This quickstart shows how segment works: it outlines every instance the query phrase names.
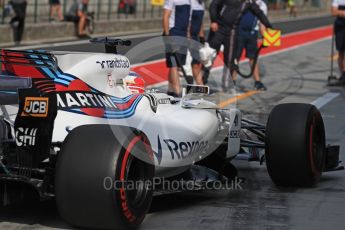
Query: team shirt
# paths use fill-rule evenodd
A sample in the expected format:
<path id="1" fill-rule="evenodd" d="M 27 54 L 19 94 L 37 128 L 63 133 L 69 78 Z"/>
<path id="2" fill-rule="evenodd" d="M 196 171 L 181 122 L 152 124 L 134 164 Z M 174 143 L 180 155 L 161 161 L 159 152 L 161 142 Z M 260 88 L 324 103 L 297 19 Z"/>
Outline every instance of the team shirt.
<path id="1" fill-rule="evenodd" d="M 334 7 L 340 10 L 345 10 L 345 0 L 333 0 L 332 3 L 332 7 Z M 341 17 L 338 16 L 336 19 L 335 23 L 342 26 L 343 28 L 345 25 L 345 18 Z"/>
<path id="2" fill-rule="evenodd" d="M 268 8 L 266 4 L 263 0 L 257 0 L 256 3 L 266 16 L 267 16 L 268 12 Z M 260 22 L 258 21 L 256 26 L 255 29 L 257 31 L 259 31 L 259 24 Z"/>
<path id="3" fill-rule="evenodd" d="M 170 29 L 174 28 L 174 29 L 182 31 L 186 31 L 188 28 L 191 12 L 191 0 L 165 0 L 164 9 L 170 10 L 172 11 L 171 15 L 169 19 L 169 27 Z"/>
<path id="4" fill-rule="evenodd" d="M 204 11 L 205 9 L 205 5 L 204 0 L 191 0 L 191 5 L 192 11 Z"/>
<path id="5" fill-rule="evenodd" d="M 239 25 L 240 32 L 241 31 L 248 31 L 244 33 L 246 33 L 249 32 L 253 34 L 258 31 L 259 31 L 259 25 L 260 23 L 256 16 L 249 10 L 245 11 L 241 18 Z M 256 3 L 259 7 L 262 12 L 267 16 L 268 9 L 266 4 L 264 1 L 260 0 L 256 0 Z"/>
<path id="6" fill-rule="evenodd" d="M 73 3 L 69 10 L 68 14 L 74 16 L 76 16 L 78 12 L 78 11 L 82 11 L 83 13 L 87 13 L 88 9 L 88 5 L 83 3 L 79 0 L 79 1 Z"/>
<path id="7" fill-rule="evenodd" d="M 341 6 L 345 7 L 345 0 L 333 0 L 332 2 L 332 6 L 335 7 L 339 8 Z"/>

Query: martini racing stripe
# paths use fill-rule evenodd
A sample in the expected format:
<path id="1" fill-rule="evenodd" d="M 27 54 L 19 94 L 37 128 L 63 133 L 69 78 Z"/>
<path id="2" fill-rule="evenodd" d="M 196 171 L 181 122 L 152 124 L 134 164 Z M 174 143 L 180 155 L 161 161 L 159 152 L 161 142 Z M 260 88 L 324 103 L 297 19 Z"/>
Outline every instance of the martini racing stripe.
<path id="1" fill-rule="evenodd" d="M 119 119 L 131 117 L 135 113 L 137 105 L 143 97 L 143 95 L 130 95 L 124 99 L 109 96 L 101 93 L 97 94 L 94 94 L 86 92 L 68 92 L 57 92 L 58 105 L 59 109 L 64 111 L 76 113 L 91 116 L 95 116 L 94 114 L 90 113 L 89 109 L 99 111 L 100 113 L 98 117 L 113 119 Z M 111 102 L 114 100 L 115 102 Z"/>
<path id="2" fill-rule="evenodd" d="M 142 96 L 140 97 L 138 97 L 132 105 L 129 110 L 125 111 L 118 112 L 114 112 L 106 111 L 104 117 L 104 118 L 115 119 L 121 119 L 130 117 L 134 115 L 136 108 L 138 104 L 142 98 Z"/>
<path id="3" fill-rule="evenodd" d="M 132 99 L 133 95 L 129 95 L 129 96 L 123 98 L 111 97 L 112 101 L 115 103 L 121 103 L 130 101 Z"/>
<path id="4" fill-rule="evenodd" d="M 49 68 L 41 68 L 50 78 L 55 79 L 59 83 L 61 82 L 67 85 L 72 81 L 78 79 L 74 77 L 75 76 L 69 75 L 64 74 L 59 68 L 56 73 L 52 72 Z M 46 59 L 50 60 L 49 59 L 47 56 L 41 55 L 40 56 L 36 55 L 30 55 L 30 57 L 35 58 Z M 44 62 L 40 61 L 35 61 L 36 64 L 45 64 Z M 50 63 L 45 63 L 48 64 L 52 64 Z"/>

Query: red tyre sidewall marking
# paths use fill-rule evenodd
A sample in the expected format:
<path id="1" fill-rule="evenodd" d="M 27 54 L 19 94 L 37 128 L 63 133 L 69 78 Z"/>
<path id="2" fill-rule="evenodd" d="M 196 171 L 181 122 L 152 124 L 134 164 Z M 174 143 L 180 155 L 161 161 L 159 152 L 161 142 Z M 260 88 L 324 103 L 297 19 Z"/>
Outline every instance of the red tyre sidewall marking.
<path id="1" fill-rule="evenodd" d="M 126 149 L 126 151 L 123 160 L 122 160 L 120 177 L 120 181 L 124 184 L 125 180 L 125 172 L 129 156 L 133 148 L 136 144 L 137 142 L 141 140 L 141 136 L 136 136 L 131 140 Z M 120 188 L 121 207 L 124 215 L 127 219 L 128 221 L 132 222 L 136 220 L 136 218 L 133 213 L 129 210 L 127 202 L 126 195 L 124 187 Z"/>

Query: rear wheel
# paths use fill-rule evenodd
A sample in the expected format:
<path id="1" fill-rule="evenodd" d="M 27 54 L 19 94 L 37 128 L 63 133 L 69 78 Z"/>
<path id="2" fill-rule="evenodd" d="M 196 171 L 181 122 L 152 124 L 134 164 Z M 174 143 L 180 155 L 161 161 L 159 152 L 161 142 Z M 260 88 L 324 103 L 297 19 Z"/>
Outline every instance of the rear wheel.
<path id="1" fill-rule="evenodd" d="M 135 228 L 140 225 L 149 209 L 152 198 L 152 187 L 146 186 L 144 182 L 152 181 L 154 174 L 154 168 L 152 151 L 148 140 L 144 134 L 136 130 L 125 127 L 111 127 L 104 125 L 91 125 L 76 128 L 69 134 L 65 141 L 61 152 L 58 157 L 56 175 L 56 199 L 58 208 L 61 215 L 67 222 L 76 227 L 83 227 L 95 229 L 126 229 Z M 121 134 L 126 133 L 121 138 L 114 136 L 114 132 Z M 137 158 L 140 154 L 141 159 Z"/>
<path id="2" fill-rule="evenodd" d="M 323 120 L 319 111 L 315 106 L 307 104 L 282 104 L 275 107 L 270 114 L 267 125 L 266 136 L 266 160 L 268 172 L 271 178 L 276 185 L 283 186 L 311 186 L 317 183 L 323 171 L 325 155 L 325 133 Z"/>

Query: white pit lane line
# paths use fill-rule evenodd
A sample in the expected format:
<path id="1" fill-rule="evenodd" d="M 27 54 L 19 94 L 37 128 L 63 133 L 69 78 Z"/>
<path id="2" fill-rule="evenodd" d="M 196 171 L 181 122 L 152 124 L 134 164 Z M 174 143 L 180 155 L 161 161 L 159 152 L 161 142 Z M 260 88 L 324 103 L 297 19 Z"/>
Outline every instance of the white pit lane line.
<path id="1" fill-rule="evenodd" d="M 318 108 L 319 109 L 326 105 L 327 104 L 340 95 L 340 93 L 332 93 L 330 92 L 318 98 L 312 102 L 310 103 L 312 104 Z"/>

